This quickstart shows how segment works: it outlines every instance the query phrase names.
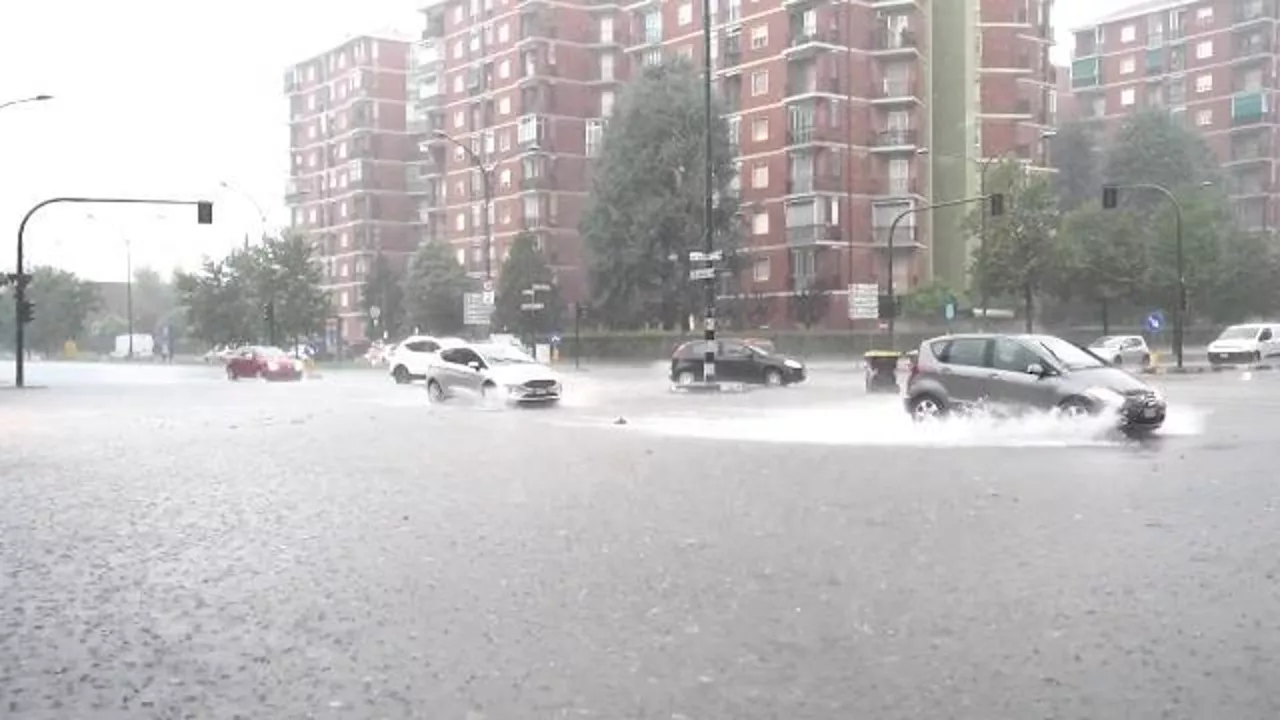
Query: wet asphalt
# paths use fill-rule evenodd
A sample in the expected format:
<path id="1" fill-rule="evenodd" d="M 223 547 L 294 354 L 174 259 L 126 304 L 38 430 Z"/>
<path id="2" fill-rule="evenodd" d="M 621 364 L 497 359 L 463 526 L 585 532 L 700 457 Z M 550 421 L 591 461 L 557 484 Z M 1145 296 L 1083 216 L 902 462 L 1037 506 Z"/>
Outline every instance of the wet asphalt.
<path id="1" fill-rule="evenodd" d="M 923 430 L 906 423 L 894 398 L 866 398 L 858 373 L 823 367 L 807 386 L 709 397 L 671 394 L 658 367 L 568 371 L 564 407 L 524 412 L 464 399 L 433 407 L 420 386 L 397 387 L 379 373 L 344 370 L 298 384 L 228 383 L 213 369 L 39 364 L 30 375 L 44 390 L 0 390 L 0 718 L 651 718 L 669 720 L 784 718 L 1280 718 L 1280 492 L 1276 456 L 1280 372 L 1156 378 L 1174 407 L 1165 436 L 1139 445 L 1055 422 L 972 423 Z"/>

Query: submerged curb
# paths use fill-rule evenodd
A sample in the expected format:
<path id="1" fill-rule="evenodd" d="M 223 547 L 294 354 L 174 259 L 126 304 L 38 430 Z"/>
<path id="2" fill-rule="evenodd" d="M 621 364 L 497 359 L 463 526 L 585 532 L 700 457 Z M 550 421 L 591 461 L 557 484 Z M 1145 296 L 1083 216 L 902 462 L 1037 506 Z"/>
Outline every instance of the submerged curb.
<path id="1" fill-rule="evenodd" d="M 1182 367 L 1182 368 L 1161 366 L 1144 368 L 1141 373 L 1151 375 L 1178 374 L 1196 374 L 1217 373 L 1229 370 L 1248 371 L 1270 371 L 1278 368 L 1268 363 L 1259 365 L 1227 365 Z"/>

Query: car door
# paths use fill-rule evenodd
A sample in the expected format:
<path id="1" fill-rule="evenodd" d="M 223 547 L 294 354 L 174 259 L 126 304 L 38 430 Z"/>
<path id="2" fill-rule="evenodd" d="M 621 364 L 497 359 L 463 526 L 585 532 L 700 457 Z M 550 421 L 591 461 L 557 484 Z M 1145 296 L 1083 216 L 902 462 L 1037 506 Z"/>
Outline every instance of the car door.
<path id="1" fill-rule="evenodd" d="M 1147 350 L 1144 339 L 1137 337 L 1131 337 L 1125 339 L 1122 344 L 1122 354 L 1125 364 L 1129 364 L 1140 365 L 1147 354 Z"/>
<path id="2" fill-rule="evenodd" d="M 743 343 L 736 341 L 725 341 L 720 343 L 717 355 L 717 362 L 716 373 L 718 378 L 724 380 L 732 382 L 753 382 L 758 380 L 758 372 L 753 374 L 754 364 L 753 353 Z"/>
<path id="3" fill-rule="evenodd" d="M 1013 409 L 1028 408 L 1050 409 L 1056 405 L 1056 388 L 1053 382 L 1044 375 L 1029 372 L 1029 368 L 1035 364 L 1043 368 L 1051 367 L 1042 356 L 1019 340 L 1002 337 L 994 340 L 991 368 L 987 389 L 988 397 L 993 404 Z"/>
<path id="4" fill-rule="evenodd" d="M 1259 331 L 1258 338 L 1258 344 L 1259 352 L 1263 358 L 1268 358 L 1280 354 L 1280 338 L 1277 338 L 1274 326 L 1266 326 Z"/>
<path id="5" fill-rule="evenodd" d="M 989 374 L 988 359 L 991 341 L 983 337 L 958 337 L 949 341 L 939 357 L 939 380 L 947 393 L 949 401 L 964 404 L 974 404 L 984 399 L 986 395 L 986 384 Z"/>
<path id="6" fill-rule="evenodd" d="M 480 355 L 470 348 L 454 348 L 452 354 L 453 360 L 449 363 L 451 374 L 456 378 L 455 387 L 478 392 L 484 380 L 483 372 L 485 365 Z"/>
<path id="7" fill-rule="evenodd" d="M 434 354 L 439 350 L 439 345 L 432 340 L 420 339 L 405 344 L 403 348 L 404 363 L 412 376 L 425 376 L 429 369 L 434 358 Z"/>

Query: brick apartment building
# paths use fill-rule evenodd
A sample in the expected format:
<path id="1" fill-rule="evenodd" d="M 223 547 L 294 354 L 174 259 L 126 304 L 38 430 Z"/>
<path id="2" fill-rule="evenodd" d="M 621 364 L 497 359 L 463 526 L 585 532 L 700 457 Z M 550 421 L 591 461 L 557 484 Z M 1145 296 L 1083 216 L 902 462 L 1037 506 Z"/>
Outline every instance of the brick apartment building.
<path id="1" fill-rule="evenodd" d="M 713 17 L 715 86 L 726 107 L 739 160 L 738 183 L 752 260 L 733 292 L 769 298 L 772 326 L 791 326 L 790 298 L 816 281 L 837 288 L 826 325 L 846 327 L 844 289 L 849 282 L 886 282 L 889 223 L 903 209 L 979 194 L 983 161 L 1013 154 L 1035 165 L 1044 155 L 1042 132 L 1053 125 L 1054 73 L 1048 62 L 1051 0 L 717 0 Z M 422 237 L 447 241 L 473 276 L 485 274 L 483 183 L 466 145 L 492 174 L 494 242 L 488 260 L 496 273 L 512 238 L 521 231 L 533 231 L 555 267 L 565 298 L 573 301 L 588 293 L 577 227 L 590 190 L 588 168 L 622 85 L 637 67 L 677 55 L 701 64 L 701 4 L 692 0 L 614 4 L 536 0 L 439 0 L 422 9 L 425 28 L 409 54 L 408 139 L 422 154 L 411 162 L 404 184 Z M 894 238 L 896 288 L 899 294 L 937 274 L 955 287 L 964 287 L 970 241 L 963 229 L 964 210 L 909 216 Z"/>
<path id="2" fill-rule="evenodd" d="M 1164 0 L 1137 4 L 1102 19 L 1093 26 L 1076 29 L 1072 69 L 1072 88 L 1080 118 L 1097 120 L 1112 129 L 1126 116 L 1144 109 L 1165 108 L 1202 133 L 1224 169 L 1238 222 L 1247 229 L 1275 228 L 1277 217 L 1277 189 L 1274 179 L 1277 154 L 1275 104 L 1278 12 L 1274 0 Z"/>
<path id="3" fill-rule="evenodd" d="M 364 339 L 366 322 L 360 294 L 374 257 L 380 252 L 394 262 L 404 263 L 420 242 L 421 230 L 417 210 L 406 186 L 410 165 L 419 152 L 406 128 L 406 104 L 411 38 L 389 34 L 356 36 L 336 47 L 291 67 L 285 75 L 285 91 L 289 101 L 291 172 L 285 198 L 292 215 L 292 227 L 312 238 L 324 268 L 324 287 L 332 296 L 333 316 L 329 323 L 328 338 L 354 342 Z"/>

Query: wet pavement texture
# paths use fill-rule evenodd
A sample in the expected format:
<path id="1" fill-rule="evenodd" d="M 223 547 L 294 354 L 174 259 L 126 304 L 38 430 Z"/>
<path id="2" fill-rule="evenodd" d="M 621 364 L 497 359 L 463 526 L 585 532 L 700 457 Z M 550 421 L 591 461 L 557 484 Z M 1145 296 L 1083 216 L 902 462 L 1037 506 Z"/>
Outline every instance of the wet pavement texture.
<path id="1" fill-rule="evenodd" d="M 429 406 L 422 385 L 397 387 L 382 373 L 337 370 L 301 384 L 229 383 L 214 368 L 51 365 L 33 366 L 31 377 L 47 389 L 0 392 L 0 715 L 5 718 L 877 718 L 1280 717 L 1280 592 L 1280 521 L 1272 419 L 1280 409 L 1280 373 L 1153 377 L 1173 405 L 1168 433 L 1139 445 L 1050 420 L 912 427 L 894 397 L 866 397 L 857 373 L 818 372 L 806 386 L 708 396 L 670 393 L 659 366 L 568 372 L 564 406 L 524 412 L 465 399 Z"/>

